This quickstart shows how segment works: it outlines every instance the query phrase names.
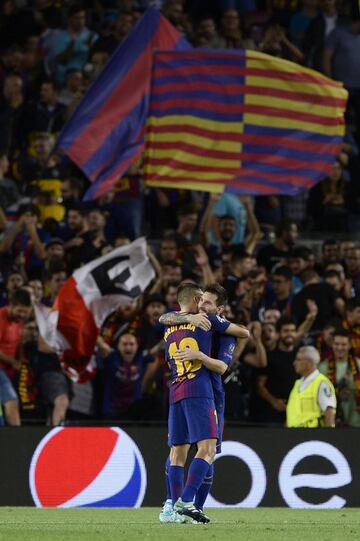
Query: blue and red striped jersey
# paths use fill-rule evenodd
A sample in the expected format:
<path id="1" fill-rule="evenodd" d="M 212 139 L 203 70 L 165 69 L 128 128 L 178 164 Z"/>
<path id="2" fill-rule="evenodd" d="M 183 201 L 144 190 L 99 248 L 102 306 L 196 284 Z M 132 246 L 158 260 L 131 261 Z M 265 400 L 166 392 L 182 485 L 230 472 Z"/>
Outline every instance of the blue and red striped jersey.
<path id="1" fill-rule="evenodd" d="M 164 334 L 166 358 L 171 370 L 170 380 L 169 397 L 170 403 L 174 403 L 186 398 L 195 397 L 201 397 L 214 398 L 212 382 L 209 370 L 203 366 L 201 362 L 196 360 L 183 362 L 176 361 L 173 357 L 175 351 L 179 349 L 183 349 L 187 347 L 200 351 L 210 356 L 212 347 L 212 338 L 214 332 L 224 333 L 228 327 L 230 323 L 219 316 L 208 316 L 212 326 L 210 331 L 205 331 L 196 327 L 192 324 L 184 324 L 169 326 L 166 329 Z"/>

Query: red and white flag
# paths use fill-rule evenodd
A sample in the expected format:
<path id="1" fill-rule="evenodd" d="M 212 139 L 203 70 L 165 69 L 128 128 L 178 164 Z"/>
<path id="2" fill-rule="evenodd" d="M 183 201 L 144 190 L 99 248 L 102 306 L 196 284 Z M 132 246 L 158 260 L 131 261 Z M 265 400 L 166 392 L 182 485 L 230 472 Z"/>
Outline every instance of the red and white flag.
<path id="1" fill-rule="evenodd" d="M 40 334 L 47 344 L 59 355 L 64 368 L 73 380 L 80 382 L 90 379 L 94 373 L 94 351 L 100 328 L 107 316 L 120 306 L 137 297 L 144 291 L 154 277 L 155 273 L 146 253 L 146 242 L 144 238 L 140 238 L 132 243 L 116 249 L 76 270 L 61 289 L 51 309 L 39 304 L 35 305 L 35 312 Z"/>

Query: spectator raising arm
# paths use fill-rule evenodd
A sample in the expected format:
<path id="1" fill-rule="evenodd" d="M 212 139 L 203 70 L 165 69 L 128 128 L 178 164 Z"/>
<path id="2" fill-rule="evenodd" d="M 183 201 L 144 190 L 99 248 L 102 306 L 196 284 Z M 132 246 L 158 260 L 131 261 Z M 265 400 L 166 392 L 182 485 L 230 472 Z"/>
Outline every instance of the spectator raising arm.
<path id="1" fill-rule="evenodd" d="M 262 330 L 260 322 L 256 321 L 249 324 L 248 328 L 252 336 L 252 341 L 255 347 L 255 352 L 249 352 L 244 355 L 244 362 L 254 367 L 259 368 L 263 368 L 267 366 L 267 358 L 266 351 L 261 338 Z M 245 341 L 241 341 L 242 343 Z"/>

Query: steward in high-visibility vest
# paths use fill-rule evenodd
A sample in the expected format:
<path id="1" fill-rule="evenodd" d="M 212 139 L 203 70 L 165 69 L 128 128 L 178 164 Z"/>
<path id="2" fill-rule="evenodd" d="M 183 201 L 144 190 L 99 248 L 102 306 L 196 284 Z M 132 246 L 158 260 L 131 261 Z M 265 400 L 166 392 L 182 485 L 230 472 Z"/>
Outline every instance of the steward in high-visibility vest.
<path id="1" fill-rule="evenodd" d="M 295 370 L 301 377 L 295 383 L 288 400 L 286 412 L 287 420 L 287 427 L 294 428 L 312 428 L 324 426 L 329 427 L 335 427 L 336 397 L 335 390 L 329 379 L 318 371 L 317 366 L 320 360 L 320 356 L 317 350 L 311 346 L 304 346 L 298 350 L 294 363 Z"/>

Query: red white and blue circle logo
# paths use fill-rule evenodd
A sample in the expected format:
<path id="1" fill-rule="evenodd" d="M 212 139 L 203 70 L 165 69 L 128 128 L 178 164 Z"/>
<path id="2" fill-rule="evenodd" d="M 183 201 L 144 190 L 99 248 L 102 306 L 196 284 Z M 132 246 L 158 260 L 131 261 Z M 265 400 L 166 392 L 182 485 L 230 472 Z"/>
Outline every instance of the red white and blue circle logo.
<path id="1" fill-rule="evenodd" d="M 146 490 L 147 478 L 144 460 L 136 443 L 121 429 L 114 427 L 59 427 L 52 430 L 41 440 L 35 451 L 31 461 L 29 479 L 31 494 L 37 507 L 140 507 Z"/>

